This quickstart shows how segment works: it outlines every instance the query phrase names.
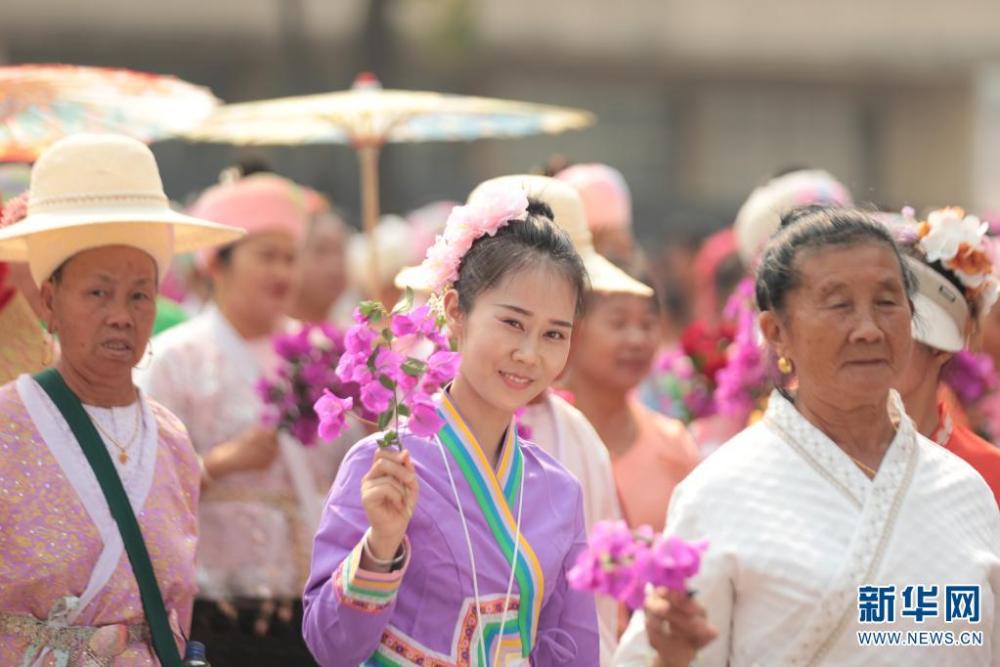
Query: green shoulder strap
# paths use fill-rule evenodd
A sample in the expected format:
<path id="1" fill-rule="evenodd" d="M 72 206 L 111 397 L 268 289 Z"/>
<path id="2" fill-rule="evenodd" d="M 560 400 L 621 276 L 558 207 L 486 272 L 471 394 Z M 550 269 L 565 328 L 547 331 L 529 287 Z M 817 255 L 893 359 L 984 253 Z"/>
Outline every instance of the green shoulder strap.
<path id="1" fill-rule="evenodd" d="M 180 667 L 182 663 L 168 620 L 166 611 L 145 544 L 131 505 L 107 449 L 80 401 L 55 369 L 49 368 L 33 376 L 50 397 L 65 419 L 83 451 L 100 485 L 113 517 L 116 522 L 137 581 L 145 616 L 151 632 L 153 646 L 161 664 L 165 667 Z"/>

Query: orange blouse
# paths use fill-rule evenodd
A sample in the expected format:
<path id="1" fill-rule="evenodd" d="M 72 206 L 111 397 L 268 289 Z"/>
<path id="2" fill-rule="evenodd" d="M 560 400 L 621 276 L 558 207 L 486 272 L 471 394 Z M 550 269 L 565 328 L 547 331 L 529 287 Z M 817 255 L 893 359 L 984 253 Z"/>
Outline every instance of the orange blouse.
<path id="1" fill-rule="evenodd" d="M 631 527 L 650 525 L 656 532 L 661 532 L 665 524 L 668 505 L 675 486 L 696 466 L 699 460 L 697 447 L 681 422 L 661 415 L 632 400 L 629 404 L 638 426 L 638 435 L 633 445 L 623 453 L 612 457 L 612 468 L 624 518 Z"/>
<path id="2" fill-rule="evenodd" d="M 986 481 L 1000 506 L 1000 448 L 980 437 L 967 426 L 959 422 L 948 405 L 943 402 L 939 404 L 940 422 L 932 438 L 947 449 L 969 463 Z"/>

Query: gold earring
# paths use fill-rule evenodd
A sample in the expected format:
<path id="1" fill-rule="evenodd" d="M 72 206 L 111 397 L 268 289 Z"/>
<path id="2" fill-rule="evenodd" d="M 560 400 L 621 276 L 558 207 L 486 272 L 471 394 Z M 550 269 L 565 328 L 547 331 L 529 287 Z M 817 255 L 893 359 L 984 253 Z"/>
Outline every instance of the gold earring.
<path id="1" fill-rule="evenodd" d="M 43 336 L 43 361 L 42 359 L 43 366 L 47 368 L 53 365 L 54 361 L 54 341 L 51 335 L 46 331 Z"/>
<path id="2" fill-rule="evenodd" d="M 778 358 L 777 364 L 778 370 L 783 374 L 788 374 L 792 373 L 793 369 L 792 363 L 786 356 L 782 356 Z"/>

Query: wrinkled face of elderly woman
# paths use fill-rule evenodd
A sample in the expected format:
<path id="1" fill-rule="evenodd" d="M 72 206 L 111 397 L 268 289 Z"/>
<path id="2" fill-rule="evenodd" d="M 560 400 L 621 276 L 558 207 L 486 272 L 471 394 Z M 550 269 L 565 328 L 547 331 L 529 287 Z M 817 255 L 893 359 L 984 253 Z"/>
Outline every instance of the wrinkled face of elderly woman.
<path id="1" fill-rule="evenodd" d="M 154 260 L 145 252 L 127 246 L 108 246 L 80 252 L 66 261 L 53 277 L 42 285 L 41 296 L 51 331 L 59 336 L 61 353 L 66 362 L 75 365 L 81 372 L 96 378 L 127 372 L 141 360 L 151 333 L 156 312 L 155 300 L 158 289 L 157 269 Z"/>
<path id="2" fill-rule="evenodd" d="M 782 312 L 761 314 L 761 329 L 777 353 L 791 360 L 798 380 L 800 396 L 809 395 L 830 404 L 846 408 L 863 406 L 883 400 L 909 362 L 911 347 L 911 309 L 899 260 L 890 247 L 876 241 L 802 250 L 793 263 L 798 277 L 796 287 L 788 292 Z"/>

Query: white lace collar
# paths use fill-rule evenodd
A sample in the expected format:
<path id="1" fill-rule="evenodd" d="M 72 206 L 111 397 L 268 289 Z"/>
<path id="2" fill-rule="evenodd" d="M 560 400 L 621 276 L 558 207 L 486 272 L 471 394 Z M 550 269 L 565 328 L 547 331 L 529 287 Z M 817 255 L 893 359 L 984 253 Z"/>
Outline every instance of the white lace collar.
<path id="1" fill-rule="evenodd" d="M 901 398 L 896 390 L 889 390 L 888 407 L 889 416 L 897 425 L 897 430 L 874 479 L 870 479 L 861 471 L 848 454 L 824 433 L 801 414 L 790 401 L 777 391 L 772 392 L 764 419 L 765 424 L 795 450 L 822 475 L 850 497 L 856 506 L 862 506 L 870 490 L 875 487 L 895 488 L 898 484 L 910 452 L 916 445 L 916 431 L 911 419 L 907 416 Z"/>

